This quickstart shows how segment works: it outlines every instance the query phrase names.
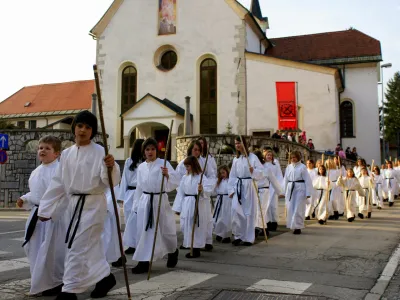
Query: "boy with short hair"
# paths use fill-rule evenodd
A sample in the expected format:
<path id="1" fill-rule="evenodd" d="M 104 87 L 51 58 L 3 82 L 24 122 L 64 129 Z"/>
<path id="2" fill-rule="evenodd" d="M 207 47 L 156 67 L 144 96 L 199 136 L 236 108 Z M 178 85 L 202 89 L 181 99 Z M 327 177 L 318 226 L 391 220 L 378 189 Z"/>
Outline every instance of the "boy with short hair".
<path id="1" fill-rule="evenodd" d="M 61 292 L 66 248 L 64 244 L 59 242 L 60 236 L 60 232 L 65 232 L 67 222 L 66 218 L 62 216 L 53 218 L 51 222 L 43 223 L 38 221 L 38 212 L 40 201 L 53 177 L 59 164 L 58 159 L 61 149 L 61 141 L 57 138 L 53 136 L 45 136 L 39 140 L 38 155 L 41 164 L 30 174 L 29 183 L 30 192 L 22 196 L 17 201 L 17 206 L 21 208 L 31 209 L 31 213 L 26 225 L 25 241 L 23 246 L 30 263 L 31 281 L 30 295 L 41 293 L 41 291 L 43 296 L 50 296 L 55 295 Z M 60 213 L 62 209 L 56 210 Z"/>
<path id="2" fill-rule="evenodd" d="M 107 169 L 112 167 L 112 178 L 115 185 L 119 184 L 120 178 L 119 168 L 112 155 L 105 156 L 104 148 L 92 141 L 97 132 L 97 117 L 88 111 L 83 111 L 76 115 L 72 124 L 72 131 L 75 136 L 76 144 L 65 150 L 60 161 L 60 165 L 47 191 L 41 201 L 38 215 L 42 221 L 48 221 L 53 215 L 63 196 L 69 195 L 69 202 L 68 213 L 71 217 L 66 236 L 67 250 L 62 292 L 57 296 L 56 300 L 77 300 L 76 294 L 85 292 L 90 286 L 97 284 L 91 294 L 91 298 L 103 298 L 116 283 L 115 278 L 110 272 L 110 267 L 106 260 L 101 237 L 107 212 L 107 205 L 105 195 L 105 191 L 109 184 Z"/>

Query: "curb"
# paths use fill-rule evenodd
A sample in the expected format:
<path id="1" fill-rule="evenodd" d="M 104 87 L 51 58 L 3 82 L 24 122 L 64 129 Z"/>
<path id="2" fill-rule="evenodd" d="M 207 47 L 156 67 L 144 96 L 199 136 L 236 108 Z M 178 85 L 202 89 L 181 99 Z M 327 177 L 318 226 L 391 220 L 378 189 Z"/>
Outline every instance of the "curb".
<path id="1" fill-rule="evenodd" d="M 381 299 L 381 298 L 389 284 L 398 266 L 400 259 L 400 244 L 399 244 L 392 254 L 381 275 L 374 286 L 366 296 L 363 300 L 377 300 Z"/>

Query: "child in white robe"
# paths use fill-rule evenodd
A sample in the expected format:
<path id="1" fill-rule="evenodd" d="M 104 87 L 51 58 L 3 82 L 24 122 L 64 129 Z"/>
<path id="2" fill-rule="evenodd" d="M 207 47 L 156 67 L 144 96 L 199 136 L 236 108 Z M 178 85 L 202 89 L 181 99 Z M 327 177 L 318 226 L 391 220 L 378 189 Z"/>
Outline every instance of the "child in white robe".
<path id="1" fill-rule="evenodd" d="M 317 211 L 317 215 L 318 223 L 322 225 L 326 224 L 326 220 L 328 215 L 328 204 L 330 200 L 329 197 L 330 190 L 332 189 L 333 185 L 330 181 L 327 175 L 327 171 L 325 167 L 321 165 L 318 170 L 318 174 L 313 180 L 313 187 L 316 191 L 318 195 L 318 200 L 317 204 L 315 208 Z"/>
<path id="2" fill-rule="evenodd" d="M 291 155 L 290 159 L 291 163 L 287 167 L 285 171 L 284 181 L 285 191 L 285 198 L 287 210 L 286 226 L 293 230 L 293 234 L 301 234 L 301 231 L 304 227 L 304 220 L 307 198 L 311 197 L 313 188 L 310 176 L 305 165 L 301 163 L 301 153 L 295 150 Z"/>
<path id="3" fill-rule="evenodd" d="M 368 176 L 368 171 L 366 168 L 362 168 L 361 171 L 361 176 L 359 179 L 360 184 L 363 190 L 365 195 L 361 197 L 360 195 L 359 200 L 359 215 L 358 213 L 359 218 L 363 219 L 364 218 L 364 214 L 367 213 L 367 218 L 371 218 L 372 211 L 371 194 L 374 189 L 374 183 L 372 178 Z"/>
<path id="4" fill-rule="evenodd" d="M 103 147 L 91 141 L 97 133 L 97 118 L 87 110 L 75 115 L 71 128 L 74 135 L 76 144 L 63 151 L 58 168 L 40 204 L 38 215 L 42 221 L 48 221 L 53 217 L 57 208 L 65 197 L 69 194 L 68 209 L 67 214 L 71 217 L 65 241 L 68 248 L 66 256 L 62 292 L 57 296 L 56 300 L 77 300 L 76 294 L 85 292 L 88 288 L 96 284 L 95 288 L 91 294 L 91 298 L 98 298 L 105 297 L 110 289 L 116 284 L 115 276 L 110 272 L 110 267 L 106 259 L 101 237 L 107 212 L 107 204 L 104 192 L 109 187 L 108 168 L 112 168 L 112 177 L 114 185 L 118 185 L 120 178 L 119 167 L 112 155 L 105 156 L 105 151 Z"/>
<path id="5" fill-rule="evenodd" d="M 58 138 L 51 136 L 45 136 L 39 140 L 38 156 L 41 163 L 31 174 L 29 180 L 29 184 L 30 192 L 20 197 L 17 202 L 18 207 L 32 210 L 26 224 L 26 228 L 25 241 L 23 246 L 30 263 L 31 283 L 30 294 L 34 295 L 41 292 L 43 296 L 54 296 L 61 292 L 62 286 L 62 280 L 64 272 L 64 263 L 66 247 L 63 241 L 67 227 L 68 221 L 64 212 L 66 205 L 60 205 L 56 213 L 50 222 L 38 222 L 38 210 L 40 205 L 40 201 L 53 177 L 59 164 L 58 159 L 61 149 L 61 142 Z"/>
<path id="6" fill-rule="evenodd" d="M 357 201 L 357 194 L 364 197 L 364 192 L 358 180 L 355 176 L 354 172 L 352 168 L 348 168 L 347 173 L 346 177 L 339 176 L 337 184 L 344 188 L 345 202 L 345 209 L 346 215 L 348 222 L 353 222 L 355 218 L 356 213 Z"/>
<path id="7" fill-rule="evenodd" d="M 198 212 L 196 217 L 196 221 L 194 233 L 193 250 L 193 256 L 189 253 L 185 254 L 187 258 L 195 258 L 200 256 L 200 248 L 205 247 L 208 233 L 209 212 L 206 203 L 214 189 L 215 185 L 213 180 L 209 181 L 204 175 L 200 184 L 202 170 L 196 157 L 190 156 L 185 159 L 184 163 L 187 173 L 181 180 L 176 198 L 177 203 L 181 203 L 180 211 L 181 227 L 183 234 L 183 247 L 190 248 L 192 241 L 192 234 L 196 202 L 197 197 L 199 193 Z"/>
<path id="8" fill-rule="evenodd" d="M 313 188 L 311 193 L 311 197 L 307 199 L 306 209 L 305 216 L 305 220 L 309 220 L 312 218 L 310 217 L 315 218 L 315 209 L 318 204 L 319 194 L 313 186 Z M 307 170 L 309 175 L 312 182 L 316 179 L 318 175 L 318 171 L 315 167 L 315 163 L 312 159 L 308 159 L 310 160 L 307 160 Z"/>
<path id="9" fill-rule="evenodd" d="M 377 209 L 381 210 L 383 206 L 383 202 L 382 187 L 383 179 L 378 166 L 375 166 L 373 170 L 373 174 L 372 175 L 374 183 L 374 189 L 372 192 L 372 200 L 373 206 L 377 206 Z"/>
<path id="10" fill-rule="evenodd" d="M 123 201 L 124 205 L 125 229 L 123 236 L 123 243 L 126 248 L 125 254 L 134 254 L 136 247 L 137 212 L 132 212 L 133 203 L 137 185 L 137 166 L 143 162 L 142 149 L 143 139 L 136 139 L 132 146 L 131 157 L 126 160 L 123 172 L 120 186 L 118 199 Z"/>
<path id="11" fill-rule="evenodd" d="M 252 153 L 248 153 L 248 158 L 246 158 L 243 147 L 247 148 L 245 139 L 243 141 L 244 145 L 242 145 L 240 137 L 235 137 L 235 146 L 237 154 L 233 161 L 229 179 L 230 189 L 234 191 L 229 197 L 233 198 L 232 203 L 232 232 L 234 236 L 234 241 L 231 243 L 235 246 L 243 245 L 246 246 L 251 246 L 255 240 L 255 228 L 258 199 L 257 191 L 252 180 L 258 180 L 263 177 L 264 169 L 257 156 Z"/>
<path id="12" fill-rule="evenodd" d="M 273 186 L 270 186 L 269 191 L 269 197 L 268 204 L 266 212 L 267 226 L 268 231 L 276 231 L 278 226 L 279 216 L 278 208 L 279 210 L 278 200 L 279 192 L 275 190 Z M 274 153 L 270 147 L 264 147 L 263 152 L 266 167 L 271 170 L 271 171 L 279 183 L 281 191 L 282 190 L 283 180 L 283 176 L 281 167 L 279 161 L 274 157 Z"/>
<path id="13" fill-rule="evenodd" d="M 214 224 L 214 232 L 216 235 L 216 241 L 224 243 L 231 243 L 231 237 L 230 239 L 232 228 L 231 224 L 232 222 L 231 214 L 232 204 L 232 199 L 228 196 L 233 192 L 229 184 L 229 168 L 226 166 L 222 166 L 218 168 L 218 180 L 214 189 L 214 193 L 217 197 L 216 203 L 213 216 Z"/>
<path id="14" fill-rule="evenodd" d="M 144 141 L 142 147 L 144 156 L 146 160 L 137 168 L 137 186 L 135 195 L 133 211 L 137 213 L 137 247 L 132 259 L 139 262 L 132 270 L 133 274 L 147 273 L 149 269 L 149 264 L 151 257 L 155 232 L 159 201 L 161 201 L 161 207 L 159 219 L 159 223 L 153 261 L 160 260 L 168 253 L 167 268 L 174 268 L 178 261 L 177 237 L 176 230 L 175 217 L 168 200 L 167 193 L 177 188 L 179 183 L 179 176 L 168 161 L 164 169 L 164 160 L 156 157 L 158 153 L 157 146 L 157 142 L 154 138 L 149 138 Z M 164 180 L 163 190 L 160 195 L 161 181 Z"/>
<path id="15" fill-rule="evenodd" d="M 393 169 L 391 160 L 390 162 L 389 160 L 386 165 L 386 169 L 382 172 L 383 182 L 383 188 L 388 199 L 389 203 L 389 207 L 393 206 L 396 190 L 396 186 L 400 180 L 400 175 L 397 171 Z"/>
<path id="16" fill-rule="evenodd" d="M 327 174 L 331 183 L 329 202 L 328 210 L 329 220 L 339 220 L 339 208 L 341 204 L 342 198 L 342 189 L 339 185 L 338 187 L 337 182 L 338 178 L 341 174 L 341 170 L 337 166 L 336 162 L 337 158 L 335 157 L 336 161 L 329 158 L 326 162 Z"/>

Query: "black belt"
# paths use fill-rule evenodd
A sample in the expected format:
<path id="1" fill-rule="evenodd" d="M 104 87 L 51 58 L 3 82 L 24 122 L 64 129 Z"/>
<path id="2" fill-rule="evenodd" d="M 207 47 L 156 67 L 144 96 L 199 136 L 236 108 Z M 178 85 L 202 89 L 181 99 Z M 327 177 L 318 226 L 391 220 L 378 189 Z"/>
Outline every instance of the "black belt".
<path id="1" fill-rule="evenodd" d="M 258 190 L 267 189 L 269 189 L 269 186 L 265 186 L 267 187 L 259 187 Z"/>
<path id="2" fill-rule="evenodd" d="M 185 194 L 185 197 L 194 197 L 197 202 L 197 196 L 199 195 L 195 194 Z M 198 228 L 199 226 L 199 212 L 197 209 L 197 218 Z"/>
<path id="3" fill-rule="evenodd" d="M 146 231 L 149 229 L 147 228 L 152 228 L 153 222 L 153 203 L 154 195 L 160 195 L 160 193 L 155 193 L 147 192 L 143 191 L 143 194 L 150 195 L 150 206 L 148 215 L 148 219 L 145 230 Z M 163 192 L 163 194 L 165 193 L 167 192 Z M 160 200 L 161 202 L 161 199 Z"/>
<path id="4" fill-rule="evenodd" d="M 292 183 L 291 191 L 290 194 L 289 201 L 291 201 L 291 198 L 294 190 L 295 184 L 296 183 L 305 183 L 305 181 L 303 180 L 298 180 L 296 181 L 290 181 L 288 182 Z"/>
<path id="5" fill-rule="evenodd" d="M 89 194 L 73 194 L 73 196 L 79 196 L 79 197 L 78 201 L 74 210 L 74 212 L 69 225 L 68 228 L 66 236 L 65 243 L 68 243 L 68 249 L 70 249 L 72 245 L 74 239 L 80 222 L 82 213 L 86 198 L 86 196 L 91 195 Z M 74 230 L 72 234 L 71 239 L 69 239 L 70 232 L 72 228 L 72 226 L 79 207 L 79 212 L 76 224 Z"/>
<path id="6" fill-rule="evenodd" d="M 223 200 L 223 196 L 228 196 L 228 194 L 218 194 L 217 197 L 218 198 L 216 207 L 214 211 L 213 217 L 215 220 L 216 223 L 218 221 L 218 217 L 219 217 L 222 205 Z"/>
<path id="7" fill-rule="evenodd" d="M 389 188 L 391 188 L 391 181 L 390 180 L 395 178 L 384 178 L 388 180 L 389 180 Z"/>
<path id="8" fill-rule="evenodd" d="M 349 194 L 349 192 L 357 191 L 355 190 L 346 190 L 346 198 L 348 198 Z"/>
<path id="9" fill-rule="evenodd" d="M 367 205 L 367 194 L 369 198 L 369 189 L 367 188 L 363 188 L 366 192 L 366 194 L 364 198 L 366 198 L 364 200 L 364 204 Z"/>
<path id="10" fill-rule="evenodd" d="M 128 185 L 127 190 L 136 190 L 136 187 L 134 186 L 129 186 Z"/>
<path id="11" fill-rule="evenodd" d="M 241 195 L 242 190 L 241 192 L 242 184 L 243 184 L 242 180 L 247 179 L 252 179 L 252 177 L 244 177 L 242 178 L 238 177 L 237 186 L 236 186 L 238 201 L 241 206 L 242 204 L 241 200 L 242 198 L 242 193 Z"/>
<path id="12" fill-rule="evenodd" d="M 38 212 L 39 206 L 37 205 L 33 205 L 35 206 L 35 210 L 30 221 L 26 232 L 25 239 L 25 240 L 22 246 L 23 247 L 28 243 L 32 236 L 34 232 L 36 225 L 38 221 Z"/>

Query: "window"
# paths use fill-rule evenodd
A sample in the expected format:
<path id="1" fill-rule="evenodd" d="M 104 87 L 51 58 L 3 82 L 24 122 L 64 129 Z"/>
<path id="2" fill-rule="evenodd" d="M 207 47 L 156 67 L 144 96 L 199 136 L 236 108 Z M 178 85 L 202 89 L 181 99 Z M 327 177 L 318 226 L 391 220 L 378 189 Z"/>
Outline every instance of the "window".
<path id="1" fill-rule="evenodd" d="M 217 65 L 214 59 L 205 59 L 200 66 L 200 134 L 217 134 Z"/>
<path id="2" fill-rule="evenodd" d="M 18 121 L 17 123 L 17 127 L 23 129 L 25 128 L 25 121 Z"/>
<path id="3" fill-rule="evenodd" d="M 251 135 L 258 137 L 269 137 L 267 138 L 271 137 L 271 131 L 256 131 L 251 133 L 253 134 Z"/>
<path id="4" fill-rule="evenodd" d="M 130 109 L 136 102 L 137 98 L 137 71 L 135 67 L 131 66 L 128 66 L 123 69 L 122 74 L 121 80 L 122 84 L 121 89 L 121 115 Z M 123 120 L 122 115 L 120 118 L 121 123 L 121 127 L 120 146 L 123 147 L 124 143 L 123 137 L 124 135 Z"/>
<path id="5" fill-rule="evenodd" d="M 36 129 L 37 127 L 37 121 L 35 120 L 30 120 L 29 123 L 29 129 Z"/>
<path id="6" fill-rule="evenodd" d="M 343 101 L 340 105 L 340 133 L 342 138 L 350 137 L 354 137 L 353 118 L 354 118 L 353 114 L 353 106 L 352 102 L 348 101 Z"/>
<path id="7" fill-rule="evenodd" d="M 170 50 L 169 50 L 162 55 L 160 63 L 160 68 L 164 70 L 168 70 L 168 71 L 174 68 L 177 63 L 177 55 L 174 51 Z"/>

